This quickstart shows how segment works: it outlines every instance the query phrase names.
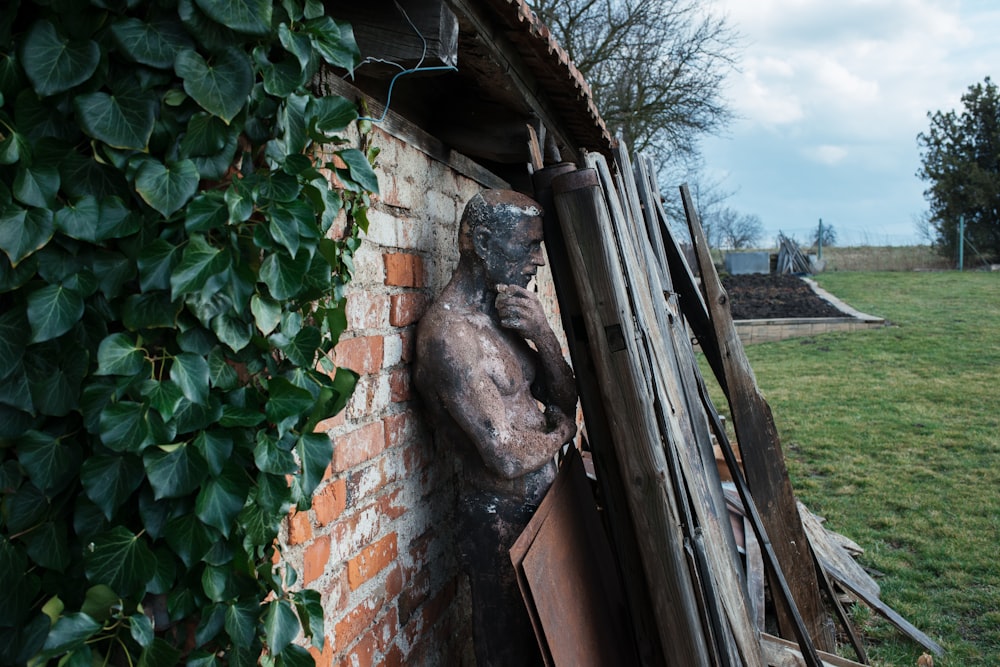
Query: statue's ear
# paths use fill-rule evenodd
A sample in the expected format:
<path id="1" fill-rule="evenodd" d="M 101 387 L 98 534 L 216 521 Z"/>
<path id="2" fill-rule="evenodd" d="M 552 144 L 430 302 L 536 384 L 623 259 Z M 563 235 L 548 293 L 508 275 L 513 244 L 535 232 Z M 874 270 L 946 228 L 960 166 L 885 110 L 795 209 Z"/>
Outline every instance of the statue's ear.
<path id="1" fill-rule="evenodd" d="M 484 260 L 488 253 L 490 234 L 490 230 L 483 226 L 479 226 L 474 229 L 472 233 L 472 244 L 475 254 Z"/>

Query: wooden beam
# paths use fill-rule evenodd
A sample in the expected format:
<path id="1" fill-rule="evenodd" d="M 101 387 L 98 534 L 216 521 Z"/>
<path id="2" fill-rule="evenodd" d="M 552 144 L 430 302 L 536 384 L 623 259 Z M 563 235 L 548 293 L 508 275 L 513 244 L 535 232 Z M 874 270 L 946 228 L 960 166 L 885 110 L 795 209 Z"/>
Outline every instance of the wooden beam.
<path id="1" fill-rule="evenodd" d="M 489 50 L 497 61 L 503 64 L 509 80 L 532 111 L 545 125 L 549 133 L 556 135 L 557 141 L 567 155 L 562 155 L 567 161 L 578 162 L 580 157 L 578 148 L 566 133 L 559 121 L 560 116 L 542 96 L 543 89 L 532 72 L 524 63 L 516 48 L 501 30 L 496 27 L 486 16 L 481 5 L 473 0 L 445 0 L 459 17 L 469 22 L 481 38 L 482 45 Z"/>
<path id="2" fill-rule="evenodd" d="M 383 120 L 375 125 L 378 129 L 418 150 L 433 159 L 446 165 L 457 172 L 488 188 L 507 189 L 511 187 L 508 182 L 466 156 L 450 148 L 433 136 L 405 118 L 390 109 Z M 329 70 L 324 70 L 320 75 L 319 84 L 324 94 L 336 94 L 355 101 L 364 100 L 372 116 L 377 118 L 383 115 L 384 104 L 358 89 Z"/>
<path id="3" fill-rule="evenodd" d="M 731 412 L 748 483 L 794 600 L 812 641 L 820 650 L 832 650 L 835 646 L 832 623 L 822 604 L 813 558 L 798 511 L 772 412 L 760 391 L 733 322 L 727 295 L 716 272 L 706 239 L 688 189 L 682 185 L 681 195 L 697 256 L 705 299 L 723 363 Z M 790 637 L 797 633 L 789 610 L 779 607 L 779 626 L 783 634 Z"/>

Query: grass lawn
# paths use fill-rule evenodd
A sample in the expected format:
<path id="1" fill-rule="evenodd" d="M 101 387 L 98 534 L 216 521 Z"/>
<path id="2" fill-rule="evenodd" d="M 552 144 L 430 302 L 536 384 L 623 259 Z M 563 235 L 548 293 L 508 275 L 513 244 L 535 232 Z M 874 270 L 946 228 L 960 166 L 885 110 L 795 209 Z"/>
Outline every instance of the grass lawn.
<path id="1" fill-rule="evenodd" d="M 867 551 L 859 560 L 878 575 L 883 600 L 946 648 L 946 657 L 934 660 L 936 667 L 1000 666 L 1000 325 L 1000 273 L 821 273 L 819 284 L 860 311 L 887 318 L 893 326 L 851 334 L 830 334 L 746 347 L 759 384 L 774 411 L 796 495 L 832 529 L 858 542 Z M 854 610 L 864 631 L 873 665 L 915 666 L 921 648 L 866 608 Z M 853 657 L 848 646 L 842 655 Z"/>

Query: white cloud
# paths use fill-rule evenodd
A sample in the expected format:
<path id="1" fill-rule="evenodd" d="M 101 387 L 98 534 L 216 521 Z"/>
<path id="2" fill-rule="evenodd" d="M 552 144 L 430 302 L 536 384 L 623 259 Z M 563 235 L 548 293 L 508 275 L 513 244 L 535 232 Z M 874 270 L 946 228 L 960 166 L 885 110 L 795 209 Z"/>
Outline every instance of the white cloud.
<path id="1" fill-rule="evenodd" d="M 727 95 L 738 118 L 726 141 L 707 141 L 706 167 L 730 174 L 725 186 L 738 193 L 732 203 L 736 208 L 761 215 L 769 225 L 789 226 L 793 200 L 809 211 L 837 210 L 845 222 L 878 232 L 889 218 L 907 221 L 925 208 L 920 181 L 914 175 L 920 163 L 915 136 L 927 128 L 926 112 L 961 108 L 960 98 L 969 86 L 989 75 L 1000 82 L 1000 3 L 995 0 L 715 0 L 713 6 L 727 15 L 732 26 L 744 36 L 740 71 L 728 81 Z M 855 188 L 870 186 L 881 209 L 879 214 L 834 184 L 851 177 Z M 811 217 L 799 210 L 797 218 Z"/>
<path id="2" fill-rule="evenodd" d="M 843 161 L 848 155 L 848 150 L 846 147 L 837 145 L 820 145 L 805 149 L 803 152 L 806 157 L 811 160 L 829 166 L 833 166 Z"/>

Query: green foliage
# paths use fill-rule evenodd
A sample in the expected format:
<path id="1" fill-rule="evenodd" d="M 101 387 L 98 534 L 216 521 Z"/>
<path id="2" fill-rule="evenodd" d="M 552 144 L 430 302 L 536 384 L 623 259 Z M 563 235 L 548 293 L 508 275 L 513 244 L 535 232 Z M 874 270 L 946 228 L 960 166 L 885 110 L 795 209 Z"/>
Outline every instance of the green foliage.
<path id="1" fill-rule="evenodd" d="M 145 664 L 150 665 L 311 664 L 309 652 L 293 642 L 301 632 L 322 647 L 323 612 L 317 592 L 290 590 L 296 574 L 275 561 L 279 526 L 292 507 L 307 508 L 332 454 L 330 438 L 312 432 L 317 423 L 343 409 L 357 377 L 334 366 L 327 358 L 344 327 L 344 292 L 376 182 L 373 150 L 349 148 L 341 134 L 359 118 L 354 104 L 340 97 L 316 97 L 309 86 L 320 65 L 352 69 L 360 60 L 350 27 L 323 15 L 323 5 L 309 0 L 40 1 L 13 3 L 0 20 L 0 664 Z M 316 161 L 317 143 L 333 146 L 333 162 Z M 338 216 L 347 222 L 339 241 L 329 235 Z M 330 188 L 327 173 L 335 173 L 341 189 Z"/>
<path id="2" fill-rule="evenodd" d="M 975 251 L 986 256 L 1000 257 L 1000 125 L 1000 90 L 987 76 L 983 83 L 972 84 L 962 98 L 964 109 L 960 114 L 955 111 L 928 113 L 930 129 L 918 135 L 917 141 L 921 151 L 922 166 L 917 175 L 929 184 L 924 194 L 930 205 L 928 222 L 936 234 L 936 243 L 947 257 L 957 256 L 959 218 L 964 217 L 966 239 Z"/>

